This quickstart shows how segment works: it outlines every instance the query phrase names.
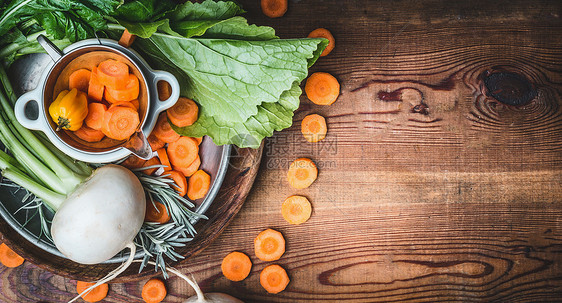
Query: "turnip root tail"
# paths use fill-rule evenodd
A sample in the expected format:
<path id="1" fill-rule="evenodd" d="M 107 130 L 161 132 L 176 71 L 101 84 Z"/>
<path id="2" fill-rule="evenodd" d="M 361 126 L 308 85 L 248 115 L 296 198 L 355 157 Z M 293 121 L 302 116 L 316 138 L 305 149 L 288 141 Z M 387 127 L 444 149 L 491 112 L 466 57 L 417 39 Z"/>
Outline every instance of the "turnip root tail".
<path id="1" fill-rule="evenodd" d="M 130 249 L 130 254 L 126 262 L 122 264 L 109 273 L 103 278 L 99 280 L 93 285 L 86 289 L 71 300 L 67 303 L 71 303 L 75 301 L 83 295 L 88 293 L 96 287 L 104 283 L 106 283 L 112 280 L 118 276 L 128 268 L 132 263 L 134 259 L 136 252 L 136 245 L 132 242 L 125 247 Z M 174 273 L 176 272 L 171 271 Z"/>

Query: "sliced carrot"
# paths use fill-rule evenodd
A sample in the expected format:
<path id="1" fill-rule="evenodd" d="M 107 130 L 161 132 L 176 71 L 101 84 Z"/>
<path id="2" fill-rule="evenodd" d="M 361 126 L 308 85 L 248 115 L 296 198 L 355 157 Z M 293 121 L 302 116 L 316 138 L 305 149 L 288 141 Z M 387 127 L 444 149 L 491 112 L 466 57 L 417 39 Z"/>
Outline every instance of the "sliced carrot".
<path id="1" fill-rule="evenodd" d="M 169 174 L 171 179 L 173 179 L 176 184 L 174 185 L 173 186 L 180 196 L 185 196 L 187 193 L 188 183 L 186 178 L 184 174 L 179 171 L 171 170 L 173 171 L 168 171 L 167 174 Z"/>
<path id="2" fill-rule="evenodd" d="M 129 74 L 129 78 L 125 88 L 121 89 L 113 89 L 107 86 L 106 92 L 112 100 L 119 102 L 124 101 L 131 101 L 138 98 L 139 94 L 139 79 L 133 74 Z"/>
<path id="3" fill-rule="evenodd" d="M 144 302 L 149 303 L 158 303 L 163 301 L 167 294 L 166 286 L 165 286 L 164 282 L 155 278 L 151 278 L 153 279 L 148 280 L 143 287 L 141 294 Z"/>
<path id="4" fill-rule="evenodd" d="M 203 137 L 194 137 L 192 138 L 196 140 L 198 145 L 200 145 L 202 143 L 203 139 Z"/>
<path id="5" fill-rule="evenodd" d="M 239 252 L 234 251 L 228 254 L 223 260 L 221 264 L 221 269 L 224 276 L 228 279 L 232 281 L 241 281 L 245 279 L 250 273 L 252 267 L 252 263 L 250 259 L 246 254 Z"/>
<path id="6" fill-rule="evenodd" d="M 327 46 L 323 51 L 320 56 L 322 56 L 322 57 L 327 55 L 334 49 L 335 45 L 335 40 L 333 36 L 330 31 L 324 28 L 319 28 L 314 30 L 307 36 L 310 38 L 324 38 L 329 40 L 329 42 Z"/>
<path id="7" fill-rule="evenodd" d="M 119 106 L 123 107 L 127 107 L 132 109 L 136 111 L 137 111 L 137 109 L 133 103 L 128 101 L 119 101 L 121 102 L 116 102 L 111 104 L 109 108 L 111 109 L 111 108 Z"/>
<path id="8" fill-rule="evenodd" d="M 273 261 L 278 260 L 282 256 L 285 251 L 285 240 L 282 234 L 276 230 L 270 229 L 266 229 L 258 234 L 254 241 L 254 250 L 256 257 L 263 261 Z"/>
<path id="9" fill-rule="evenodd" d="M 100 63 L 97 68 L 97 74 L 98 78 L 102 84 L 108 88 L 115 89 L 125 89 L 129 81 L 129 69 L 128 65 L 122 62 L 113 59 L 109 59 Z"/>
<path id="10" fill-rule="evenodd" d="M 100 130 L 102 126 L 104 118 L 104 115 L 107 109 L 107 106 L 101 103 L 96 102 L 92 102 L 88 104 L 88 113 L 84 121 L 87 126 L 91 128 L 96 130 Z"/>
<path id="11" fill-rule="evenodd" d="M 260 283 L 265 290 L 269 293 L 276 294 L 282 291 L 286 288 L 290 281 L 290 280 L 285 270 L 281 266 L 274 264 L 266 267 L 261 271 L 260 276 Z"/>
<path id="12" fill-rule="evenodd" d="M 147 139 L 151 147 L 152 151 L 155 151 L 163 147 L 166 143 L 157 138 L 152 132 L 148 137 Z"/>
<path id="13" fill-rule="evenodd" d="M 130 169 L 135 169 L 139 168 L 144 167 L 144 165 L 147 160 L 142 159 L 134 155 L 131 155 L 125 159 L 121 164 L 123 166 Z"/>
<path id="14" fill-rule="evenodd" d="M 303 135 L 307 141 L 312 143 L 320 141 L 324 139 L 327 133 L 327 127 L 325 118 L 317 114 L 313 114 L 305 116 L 301 123 L 301 131 Z"/>
<path id="15" fill-rule="evenodd" d="M 170 122 L 175 125 L 179 127 L 184 127 L 192 125 L 198 118 L 198 114 L 199 110 L 197 104 L 192 100 L 184 97 L 180 97 L 176 103 L 171 108 L 167 109 L 167 116 Z"/>
<path id="16" fill-rule="evenodd" d="M 174 142 L 168 144 L 167 150 L 168 156 L 170 161 L 173 166 L 183 167 L 187 167 L 197 158 L 199 149 L 196 141 L 189 137 L 182 137 Z"/>
<path id="17" fill-rule="evenodd" d="M 199 168 L 201 164 L 201 160 L 199 156 L 197 156 L 197 158 L 187 167 L 183 167 L 173 166 L 173 169 L 181 172 L 187 177 L 191 177 Z"/>
<path id="18" fill-rule="evenodd" d="M 292 162 L 289 168 L 287 176 L 289 184 L 294 188 L 299 189 L 303 189 L 308 187 L 316 180 L 318 173 L 317 168 L 313 161 L 307 158 L 299 158 Z"/>
<path id="19" fill-rule="evenodd" d="M 286 13 L 288 6 L 288 1 L 286 0 L 261 0 L 261 8 L 263 13 L 267 16 L 271 18 L 276 18 L 281 17 Z"/>
<path id="20" fill-rule="evenodd" d="M 83 124 L 81 128 L 73 132 L 79 138 L 87 142 L 98 142 L 102 140 L 105 136 L 103 132 L 99 130 L 93 129 L 84 124 Z"/>
<path id="21" fill-rule="evenodd" d="M 68 77 L 69 83 L 69 90 L 75 88 L 80 91 L 87 93 L 88 91 L 90 79 L 91 72 L 89 70 L 85 69 L 78 69 L 70 74 L 69 79 Z"/>
<path id="22" fill-rule="evenodd" d="M 133 99 L 135 100 L 130 101 L 133 105 L 137 111 L 139 111 L 140 105 L 139 100 L 137 99 Z"/>
<path id="23" fill-rule="evenodd" d="M 340 85 L 336 78 L 331 75 L 331 74 L 323 72 L 316 72 L 310 76 L 307 80 L 305 87 L 305 91 L 308 98 L 314 103 L 320 105 L 330 105 L 335 102 L 339 95 L 340 91 Z"/>
<path id="24" fill-rule="evenodd" d="M 146 204 L 146 208 L 145 217 L 144 221 L 149 222 L 153 222 L 162 224 L 167 223 L 170 219 L 171 218 L 164 204 L 155 200 L 153 204 L 151 201 L 147 201 Z"/>
<path id="25" fill-rule="evenodd" d="M 0 261 L 3 265 L 7 267 L 14 268 L 19 266 L 24 263 L 24 258 L 23 258 L 16 253 L 11 249 L 4 243 L 3 243 L 1 244 L 0 245 Z"/>
<path id="26" fill-rule="evenodd" d="M 306 197 L 294 195 L 287 198 L 282 205 L 282 216 L 288 223 L 297 225 L 306 222 L 310 218 L 312 210 L 311 204 Z"/>
<path id="27" fill-rule="evenodd" d="M 126 28 L 123 33 L 118 42 L 121 46 L 128 48 L 131 46 L 134 41 L 136 37 L 136 35 L 132 35 Z"/>
<path id="28" fill-rule="evenodd" d="M 104 122 L 101 129 L 104 134 L 109 137 L 116 140 L 123 140 L 128 139 L 131 135 L 135 133 L 140 122 L 138 113 L 133 109 L 126 107 L 116 106 L 118 107 L 109 108 L 104 116 Z"/>
<path id="29" fill-rule="evenodd" d="M 159 100 L 164 101 L 162 100 L 167 100 L 171 95 L 171 89 L 172 91 L 171 85 L 167 82 L 162 80 L 157 82 L 157 88 Z"/>
<path id="30" fill-rule="evenodd" d="M 207 173 L 202 170 L 198 170 L 189 178 L 188 182 L 188 186 L 187 195 L 189 199 L 194 200 L 204 198 L 208 191 L 210 186 L 211 178 Z"/>
<path id="31" fill-rule="evenodd" d="M 157 150 L 158 157 L 160 161 L 164 167 L 164 171 L 170 171 L 172 170 L 172 166 L 171 165 L 165 148 L 162 147 Z"/>
<path id="32" fill-rule="evenodd" d="M 143 167 L 148 167 L 156 165 L 161 165 L 161 163 L 157 157 L 154 157 L 150 159 L 145 161 L 145 162 L 143 165 Z M 144 169 L 143 172 L 144 173 L 148 175 L 152 175 L 159 169 L 157 168 L 152 168 L 148 169 Z"/>
<path id="33" fill-rule="evenodd" d="M 96 287 L 86 294 L 82 295 L 81 297 L 87 302 L 98 302 L 102 300 L 106 297 L 108 293 L 109 287 L 107 283 L 105 283 Z M 88 288 L 94 285 L 95 283 L 86 282 L 82 281 L 77 281 L 76 290 L 78 294 L 82 293 L 84 291 Z"/>
<path id="34" fill-rule="evenodd" d="M 101 102 L 103 98 L 105 89 L 104 86 L 99 80 L 97 73 L 97 68 L 95 67 L 94 66 L 90 75 L 90 80 L 88 88 L 88 97 L 98 102 Z"/>
<path id="35" fill-rule="evenodd" d="M 108 88 L 106 87 L 104 91 L 103 98 L 106 101 L 111 104 L 119 102 L 119 101 L 113 98 L 108 92 Z"/>
<path id="36" fill-rule="evenodd" d="M 159 117 L 155 126 L 152 132 L 157 138 L 166 143 L 172 143 L 176 141 L 180 138 L 180 135 L 175 132 L 170 125 L 168 121 L 166 113 L 162 113 Z"/>

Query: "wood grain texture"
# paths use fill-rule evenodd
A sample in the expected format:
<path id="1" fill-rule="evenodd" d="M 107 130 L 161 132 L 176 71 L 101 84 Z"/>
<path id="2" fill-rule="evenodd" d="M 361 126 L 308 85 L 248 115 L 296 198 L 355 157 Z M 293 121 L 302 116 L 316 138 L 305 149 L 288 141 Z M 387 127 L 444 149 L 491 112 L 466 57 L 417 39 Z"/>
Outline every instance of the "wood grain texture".
<path id="1" fill-rule="evenodd" d="M 310 0 L 292 1 L 285 17 L 272 20 L 261 15 L 258 1 L 242 1 L 250 22 L 273 26 L 282 38 L 303 37 L 317 27 L 330 28 L 338 44 L 329 56 L 321 58 L 312 70 L 330 72 L 340 80 L 343 94 L 331 107 L 315 106 L 303 96 L 292 127 L 266 140 L 265 153 L 254 188 L 240 212 L 218 238 L 202 252 L 181 265 L 180 270 L 193 273 L 205 292 L 223 291 L 249 302 L 562 302 L 562 64 L 562 3 L 547 1 L 363 1 Z M 64 301 L 75 291 L 70 281 L 27 264 L 13 270 L 1 268 L 0 302 Z M 273 262 L 262 262 L 253 255 L 253 239 L 261 230 L 272 227 L 284 233 L 288 249 L 278 263 L 287 269 L 291 281 L 287 289 L 278 295 L 267 294 L 259 284 L 259 271 Z M 539 93 L 529 104 L 517 107 L 504 105 L 488 95 L 482 76 L 494 72 L 510 72 L 522 75 Z M 291 190 L 286 180 L 286 168 L 297 157 L 311 157 L 320 168 L 318 180 L 306 190 Z M 243 282 L 230 282 L 220 274 L 221 259 L 234 249 L 248 254 L 254 263 L 251 275 Z M 306 195 L 313 204 L 312 218 L 301 226 L 288 225 L 279 213 L 283 199 L 294 194 Z M 324 142 L 308 144 L 299 132 L 301 119 L 312 112 L 327 118 L 329 132 Z M 138 302 L 143 281 L 113 284 L 106 302 Z M 174 277 L 167 281 L 170 292 L 165 302 L 180 302 L 194 293 L 185 283 Z"/>

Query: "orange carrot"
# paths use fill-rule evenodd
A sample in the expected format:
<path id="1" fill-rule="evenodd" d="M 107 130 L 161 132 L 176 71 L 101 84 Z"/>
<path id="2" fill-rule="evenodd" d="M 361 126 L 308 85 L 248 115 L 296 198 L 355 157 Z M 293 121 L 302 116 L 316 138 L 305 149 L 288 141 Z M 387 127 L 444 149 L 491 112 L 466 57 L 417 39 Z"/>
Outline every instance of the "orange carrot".
<path id="1" fill-rule="evenodd" d="M 160 101 L 167 100 L 171 95 L 171 85 L 167 82 L 162 80 L 157 82 L 157 88 L 159 99 Z"/>
<path id="2" fill-rule="evenodd" d="M 311 114 L 306 116 L 301 123 L 301 131 L 307 141 L 312 143 L 320 141 L 324 139 L 326 135 L 327 131 L 327 127 L 326 123 L 325 118 L 319 115 L 315 114 Z"/>
<path id="3" fill-rule="evenodd" d="M 197 158 L 199 149 L 196 141 L 189 137 L 181 137 L 173 143 L 168 144 L 167 150 L 168 156 L 170 161 L 173 166 L 183 167 L 187 167 Z"/>
<path id="4" fill-rule="evenodd" d="M 202 143 L 203 139 L 203 137 L 194 137 L 192 138 L 196 140 L 198 145 L 200 145 Z"/>
<path id="5" fill-rule="evenodd" d="M 171 186 L 177 191 L 180 196 L 185 196 L 187 193 L 188 183 L 186 178 L 184 174 L 179 171 L 178 171 L 173 170 L 166 173 L 169 174 L 171 179 L 173 179 L 176 184 Z"/>
<path id="6" fill-rule="evenodd" d="M 166 113 L 162 113 L 159 117 L 155 126 L 152 132 L 157 138 L 166 143 L 172 143 L 176 141 L 180 138 L 180 135 L 175 132 L 170 125 L 168 121 Z"/>
<path id="7" fill-rule="evenodd" d="M 101 103 L 94 102 L 92 102 L 88 104 L 88 113 L 84 121 L 87 126 L 91 128 L 96 130 L 100 130 L 102 126 L 104 118 L 104 115 L 107 109 L 106 105 L 105 105 Z"/>
<path id="8" fill-rule="evenodd" d="M 197 156 L 197 157 L 189 166 L 185 167 L 183 167 L 173 166 L 173 169 L 181 172 L 187 177 L 191 177 L 199 168 L 201 164 L 201 160 L 199 156 Z"/>
<path id="9" fill-rule="evenodd" d="M 90 79 L 88 89 L 88 97 L 98 102 L 101 102 L 103 98 L 105 89 L 103 85 L 100 81 L 98 76 L 97 75 L 97 68 L 95 67 L 94 66 L 90 75 Z"/>
<path id="10" fill-rule="evenodd" d="M 202 170 L 198 170 L 189 178 L 188 182 L 188 186 L 187 195 L 189 199 L 194 200 L 204 198 L 208 191 L 210 186 L 211 178 L 207 173 Z"/>
<path id="11" fill-rule="evenodd" d="M 192 125 L 198 118 L 198 107 L 196 103 L 192 100 L 181 96 L 172 108 L 167 109 L 167 116 L 170 122 L 175 125 L 179 127 L 184 127 Z"/>
<path id="12" fill-rule="evenodd" d="M 111 109 L 111 108 L 119 106 L 123 107 L 127 107 L 132 109 L 136 111 L 137 111 L 137 109 L 133 103 L 128 101 L 119 101 L 121 102 L 116 102 L 111 104 L 109 108 Z"/>
<path id="13" fill-rule="evenodd" d="M 316 72 L 309 77 L 306 83 L 305 87 L 305 91 L 308 98 L 314 103 L 320 105 L 330 105 L 335 102 L 339 95 L 340 91 L 340 85 L 336 78 L 328 73 L 320 72 Z"/>
<path id="14" fill-rule="evenodd" d="M 334 49 L 335 45 L 335 40 L 333 36 L 330 31 L 324 28 L 319 28 L 314 30 L 307 36 L 310 38 L 324 38 L 329 40 L 329 42 L 327 46 L 323 51 L 320 56 L 322 56 L 322 57 L 327 55 Z"/>
<path id="15" fill-rule="evenodd" d="M 105 283 L 96 287 L 86 294 L 82 295 L 81 297 L 87 302 L 97 302 L 102 300 L 106 297 L 108 293 L 109 287 L 107 283 Z M 95 283 L 86 282 L 82 281 L 77 281 L 76 290 L 78 294 L 82 293 L 84 291 L 88 288 L 94 285 Z"/>
<path id="16" fill-rule="evenodd" d="M 260 276 L 260 283 L 265 290 L 270 293 L 276 294 L 284 290 L 290 281 L 290 280 L 285 270 L 281 266 L 274 264 L 266 267 L 261 271 Z"/>
<path id="17" fill-rule="evenodd" d="M 147 139 L 151 147 L 152 151 L 155 151 L 163 147 L 164 147 L 165 143 L 159 139 L 152 133 L 148 136 L 148 138 Z"/>
<path id="18" fill-rule="evenodd" d="M 101 129 L 104 134 L 109 137 L 116 140 L 123 140 L 128 139 L 131 135 L 135 133 L 140 122 L 138 113 L 133 109 L 119 106 L 108 109 L 104 117 L 104 122 Z"/>
<path id="19" fill-rule="evenodd" d="M 288 1 L 286 0 L 261 0 L 261 8 L 263 13 L 267 16 L 271 18 L 276 18 L 281 17 L 286 13 L 288 6 Z"/>
<path id="20" fill-rule="evenodd" d="M 157 157 L 153 157 L 145 162 L 143 165 L 143 167 L 148 167 L 156 165 L 161 165 L 161 163 Z M 157 168 L 152 168 L 148 169 L 144 169 L 143 172 L 144 173 L 148 175 L 152 175 L 159 169 Z"/>
<path id="21" fill-rule="evenodd" d="M 166 297 L 167 293 L 166 287 L 163 281 L 155 278 L 151 278 L 153 279 L 148 280 L 143 287 L 141 294 L 143 299 L 147 303 L 157 303 L 161 302 Z"/>
<path id="22" fill-rule="evenodd" d="M 294 195 L 287 198 L 282 205 L 282 216 L 288 223 L 297 225 L 306 222 L 310 218 L 312 209 L 311 204 L 307 198 L 302 196 L 298 196 Z"/>
<path id="23" fill-rule="evenodd" d="M 254 241 L 254 249 L 256 257 L 263 261 L 273 261 L 278 260 L 282 256 L 285 251 L 285 240 L 282 234 L 276 230 L 270 229 L 266 229 L 258 234 Z"/>
<path id="24" fill-rule="evenodd" d="M 97 68 L 97 74 L 98 78 L 102 84 L 108 88 L 115 89 L 125 89 L 129 81 L 129 69 L 128 65 L 122 62 L 111 59 L 109 59 L 100 63 Z"/>
<path id="25" fill-rule="evenodd" d="M 105 136 L 103 132 L 99 130 L 93 129 L 89 127 L 86 125 L 82 125 L 82 127 L 74 132 L 75 135 L 79 138 L 87 142 L 98 142 L 102 140 Z"/>
<path id="26" fill-rule="evenodd" d="M 0 261 L 3 265 L 7 267 L 14 268 L 19 266 L 24 263 L 24 259 L 7 246 L 5 243 L 1 243 L 3 244 L 0 244 Z"/>
<path id="27" fill-rule="evenodd" d="M 171 165 L 165 148 L 162 147 L 157 150 L 158 157 L 160 161 L 164 167 L 164 171 L 170 171 L 172 170 L 172 166 Z"/>
<path id="28" fill-rule="evenodd" d="M 107 86 L 106 93 L 110 96 L 111 100 L 114 100 L 118 102 L 123 101 L 131 101 L 138 98 L 139 94 L 139 79 L 133 74 L 129 74 L 127 83 L 124 89 L 113 89 Z M 107 95 L 106 98 L 107 100 Z"/>
<path id="29" fill-rule="evenodd" d="M 109 95 L 107 86 L 104 91 L 103 98 L 106 101 L 111 104 L 119 102 L 120 101 L 115 100 L 111 95 Z"/>
<path id="30" fill-rule="evenodd" d="M 145 217 L 144 221 L 149 222 L 153 222 L 162 224 L 167 223 L 170 219 L 171 218 L 164 204 L 160 202 L 154 201 L 154 203 L 150 202 L 152 201 L 147 201 L 146 204 L 146 208 Z"/>
<path id="31" fill-rule="evenodd" d="M 228 279 L 232 281 L 241 281 L 245 279 L 250 273 L 252 267 L 252 263 L 250 259 L 246 254 L 239 252 L 234 251 L 228 254 L 223 260 L 221 264 L 221 269 L 224 276 Z"/>
<path id="32" fill-rule="evenodd" d="M 78 69 L 70 74 L 69 79 L 69 90 L 75 88 L 80 91 L 84 92 L 88 92 L 89 85 L 91 72 L 89 70 L 85 69 Z"/>
<path id="33" fill-rule="evenodd" d="M 139 100 L 137 99 L 133 99 L 135 100 L 130 101 L 133 105 L 135 107 L 136 111 L 139 111 L 140 105 Z"/>
<path id="34" fill-rule="evenodd" d="M 131 155 L 125 159 L 121 164 L 123 166 L 130 169 L 135 169 L 139 168 L 144 167 L 144 165 L 147 160 L 142 159 L 134 155 Z"/>
<path id="35" fill-rule="evenodd" d="M 134 41 L 136 37 L 136 35 L 132 35 L 126 28 L 120 38 L 118 43 L 122 46 L 128 48 L 131 46 Z"/>
<path id="36" fill-rule="evenodd" d="M 317 167 L 311 159 L 305 158 L 300 158 L 292 162 L 289 168 L 287 176 L 289 184 L 294 188 L 299 189 L 303 189 L 308 187 L 316 180 L 318 173 Z"/>

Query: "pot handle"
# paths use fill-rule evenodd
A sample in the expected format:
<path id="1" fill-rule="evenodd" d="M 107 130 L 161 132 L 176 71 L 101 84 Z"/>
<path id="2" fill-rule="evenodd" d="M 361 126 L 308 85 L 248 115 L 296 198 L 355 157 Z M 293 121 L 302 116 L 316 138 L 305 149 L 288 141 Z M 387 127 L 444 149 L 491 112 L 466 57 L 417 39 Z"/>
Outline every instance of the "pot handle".
<path id="1" fill-rule="evenodd" d="M 180 92 L 180 88 L 178 80 L 170 73 L 166 71 L 162 71 L 153 71 L 152 87 L 152 91 L 156 93 L 156 102 L 151 103 L 151 106 L 154 105 L 154 110 L 150 110 L 157 115 L 161 112 L 173 106 L 177 101 L 179 97 Z M 168 83 L 171 87 L 171 94 L 169 98 L 165 100 L 160 101 L 158 94 L 158 87 L 157 85 L 159 81 L 164 81 Z"/>
<path id="2" fill-rule="evenodd" d="M 33 120 L 27 117 L 25 111 L 26 106 L 29 102 L 34 101 L 39 105 L 41 98 L 41 89 L 35 89 L 24 94 L 17 99 L 14 109 L 15 115 L 18 122 L 25 127 L 29 129 L 36 130 L 44 131 L 44 123 L 42 118 L 41 120 L 41 112 L 39 111 L 37 119 Z"/>

